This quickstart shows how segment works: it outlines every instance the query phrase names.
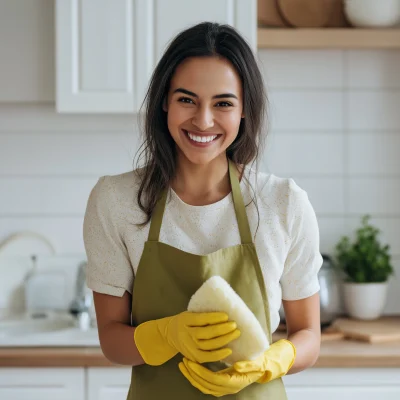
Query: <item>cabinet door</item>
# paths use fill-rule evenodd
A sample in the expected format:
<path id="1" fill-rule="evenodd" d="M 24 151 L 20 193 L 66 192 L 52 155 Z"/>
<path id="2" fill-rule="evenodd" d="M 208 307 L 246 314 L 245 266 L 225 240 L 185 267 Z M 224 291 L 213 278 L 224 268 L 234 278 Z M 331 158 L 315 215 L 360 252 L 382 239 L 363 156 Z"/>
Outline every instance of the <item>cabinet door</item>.
<path id="1" fill-rule="evenodd" d="M 88 395 L 87 400 L 126 400 L 130 384 L 131 376 L 131 368 L 120 367 L 110 368 L 94 368 L 88 368 L 87 375 L 87 391 Z"/>
<path id="2" fill-rule="evenodd" d="M 336 387 L 328 386 L 326 387 L 316 387 L 288 388 L 287 390 L 288 400 L 353 400 L 357 399 L 368 400 L 396 400 L 400 399 L 400 387 L 380 387 L 376 386 L 370 387 Z"/>
<path id="3" fill-rule="evenodd" d="M 30 102 L 54 102 L 54 96 L 54 46 L 53 42 L 54 34 L 53 28 L 54 22 L 54 7 L 53 2 L 38 0 L 31 0 L 27 1 L 0 1 L 0 52 L 1 56 L 0 79 L 0 102 L 12 103 L 19 102 L 23 103 Z"/>
<path id="4" fill-rule="evenodd" d="M 239 30 L 246 38 L 255 52 L 256 48 L 257 18 L 257 0 L 203 0 L 199 1 L 177 0 L 153 0 L 154 4 L 154 16 L 151 20 L 154 27 L 154 47 L 157 61 L 169 41 L 180 31 L 194 24 L 206 21 L 230 24 Z"/>
<path id="5" fill-rule="evenodd" d="M 138 98 L 144 96 L 144 76 L 148 76 L 151 68 L 151 59 L 146 56 L 150 45 L 151 35 L 148 34 L 147 23 L 151 2 L 143 0 L 56 0 L 56 106 L 58 112 L 91 113 L 133 113 L 139 108 Z"/>
<path id="6" fill-rule="evenodd" d="M 207 20 L 230 24 L 238 29 L 246 38 L 254 50 L 256 49 L 257 15 L 256 0 L 130 0 L 56 0 L 56 105 L 58 112 L 93 113 L 133 113 L 138 111 L 143 101 L 151 74 L 168 42 L 181 30 L 193 24 Z"/>
<path id="7" fill-rule="evenodd" d="M 0 368 L 0 399 L 9 400 L 72 400 L 85 400 L 85 395 L 84 368 Z"/>
<path id="8" fill-rule="evenodd" d="M 297 374 L 285 376 L 284 381 L 289 400 L 352 400 L 356 399 L 369 400 L 396 400 L 400 399 L 400 368 L 312 368 Z"/>

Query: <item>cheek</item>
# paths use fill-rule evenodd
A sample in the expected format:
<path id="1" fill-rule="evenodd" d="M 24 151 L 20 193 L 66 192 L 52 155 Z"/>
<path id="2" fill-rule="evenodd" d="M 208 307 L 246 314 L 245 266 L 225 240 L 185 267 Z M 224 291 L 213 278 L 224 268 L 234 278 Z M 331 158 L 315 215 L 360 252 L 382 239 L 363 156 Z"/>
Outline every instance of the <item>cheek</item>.
<path id="1" fill-rule="evenodd" d="M 188 119 L 190 118 L 190 110 L 182 107 L 178 107 L 173 105 L 171 105 L 168 111 L 168 126 L 170 130 L 176 130 L 179 125 L 180 125 Z"/>
<path id="2" fill-rule="evenodd" d="M 221 124 L 228 135 L 237 135 L 239 128 L 241 120 L 241 113 L 232 112 L 230 113 L 226 113 L 222 116 L 221 120 Z"/>

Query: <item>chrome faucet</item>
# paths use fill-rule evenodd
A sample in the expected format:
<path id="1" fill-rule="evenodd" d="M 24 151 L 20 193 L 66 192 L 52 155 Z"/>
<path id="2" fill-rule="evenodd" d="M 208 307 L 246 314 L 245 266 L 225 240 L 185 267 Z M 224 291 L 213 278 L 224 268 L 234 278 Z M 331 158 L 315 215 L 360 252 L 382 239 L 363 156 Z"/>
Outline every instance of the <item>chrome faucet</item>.
<path id="1" fill-rule="evenodd" d="M 86 283 L 86 274 L 87 262 L 83 261 L 78 267 L 76 282 L 75 296 L 70 306 L 70 313 L 76 317 L 78 327 L 82 330 L 86 330 L 90 328 L 91 324 L 91 320 L 90 309 L 92 305 L 92 297 L 91 293 L 87 290 Z"/>

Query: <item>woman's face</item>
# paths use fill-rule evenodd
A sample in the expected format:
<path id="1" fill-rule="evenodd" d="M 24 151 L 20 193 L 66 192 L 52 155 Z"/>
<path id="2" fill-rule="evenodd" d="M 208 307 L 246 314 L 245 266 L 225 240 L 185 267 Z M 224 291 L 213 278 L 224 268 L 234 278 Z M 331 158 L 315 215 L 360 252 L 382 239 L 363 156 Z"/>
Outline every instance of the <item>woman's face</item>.
<path id="1" fill-rule="evenodd" d="M 168 112 L 168 128 L 177 146 L 179 157 L 183 157 L 194 164 L 206 164 L 223 154 L 236 138 L 243 113 L 242 84 L 240 78 L 232 65 L 226 59 L 215 57 L 196 57 L 187 59 L 178 66 L 172 78 L 167 100 L 163 110 Z"/>

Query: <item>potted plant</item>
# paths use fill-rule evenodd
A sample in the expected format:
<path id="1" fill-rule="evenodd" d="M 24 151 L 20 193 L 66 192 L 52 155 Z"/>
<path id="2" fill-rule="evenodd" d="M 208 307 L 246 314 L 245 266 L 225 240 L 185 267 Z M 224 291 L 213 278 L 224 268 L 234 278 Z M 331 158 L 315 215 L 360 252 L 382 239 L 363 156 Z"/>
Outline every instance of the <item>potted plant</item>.
<path id="1" fill-rule="evenodd" d="M 390 245 L 381 245 L 378 237 L 380 230 L 370 224 L 369 225 L 370 215 L 364 215 L 361 220 L 363 225 L 356 232 L 356 238 L 352 243 L 348 236 L 343 236 L 336 246 L 336 253 L 337 267 L 345 274 L 343 285 L 344 305 L 349 316 L 358 319 L 369 320 L 378 318 L 382 313 L 386 303 L 388 282 L 389 277 L 393 274 L 393 267 L 391 263 L 391 257 L 389 253 Z"/>

